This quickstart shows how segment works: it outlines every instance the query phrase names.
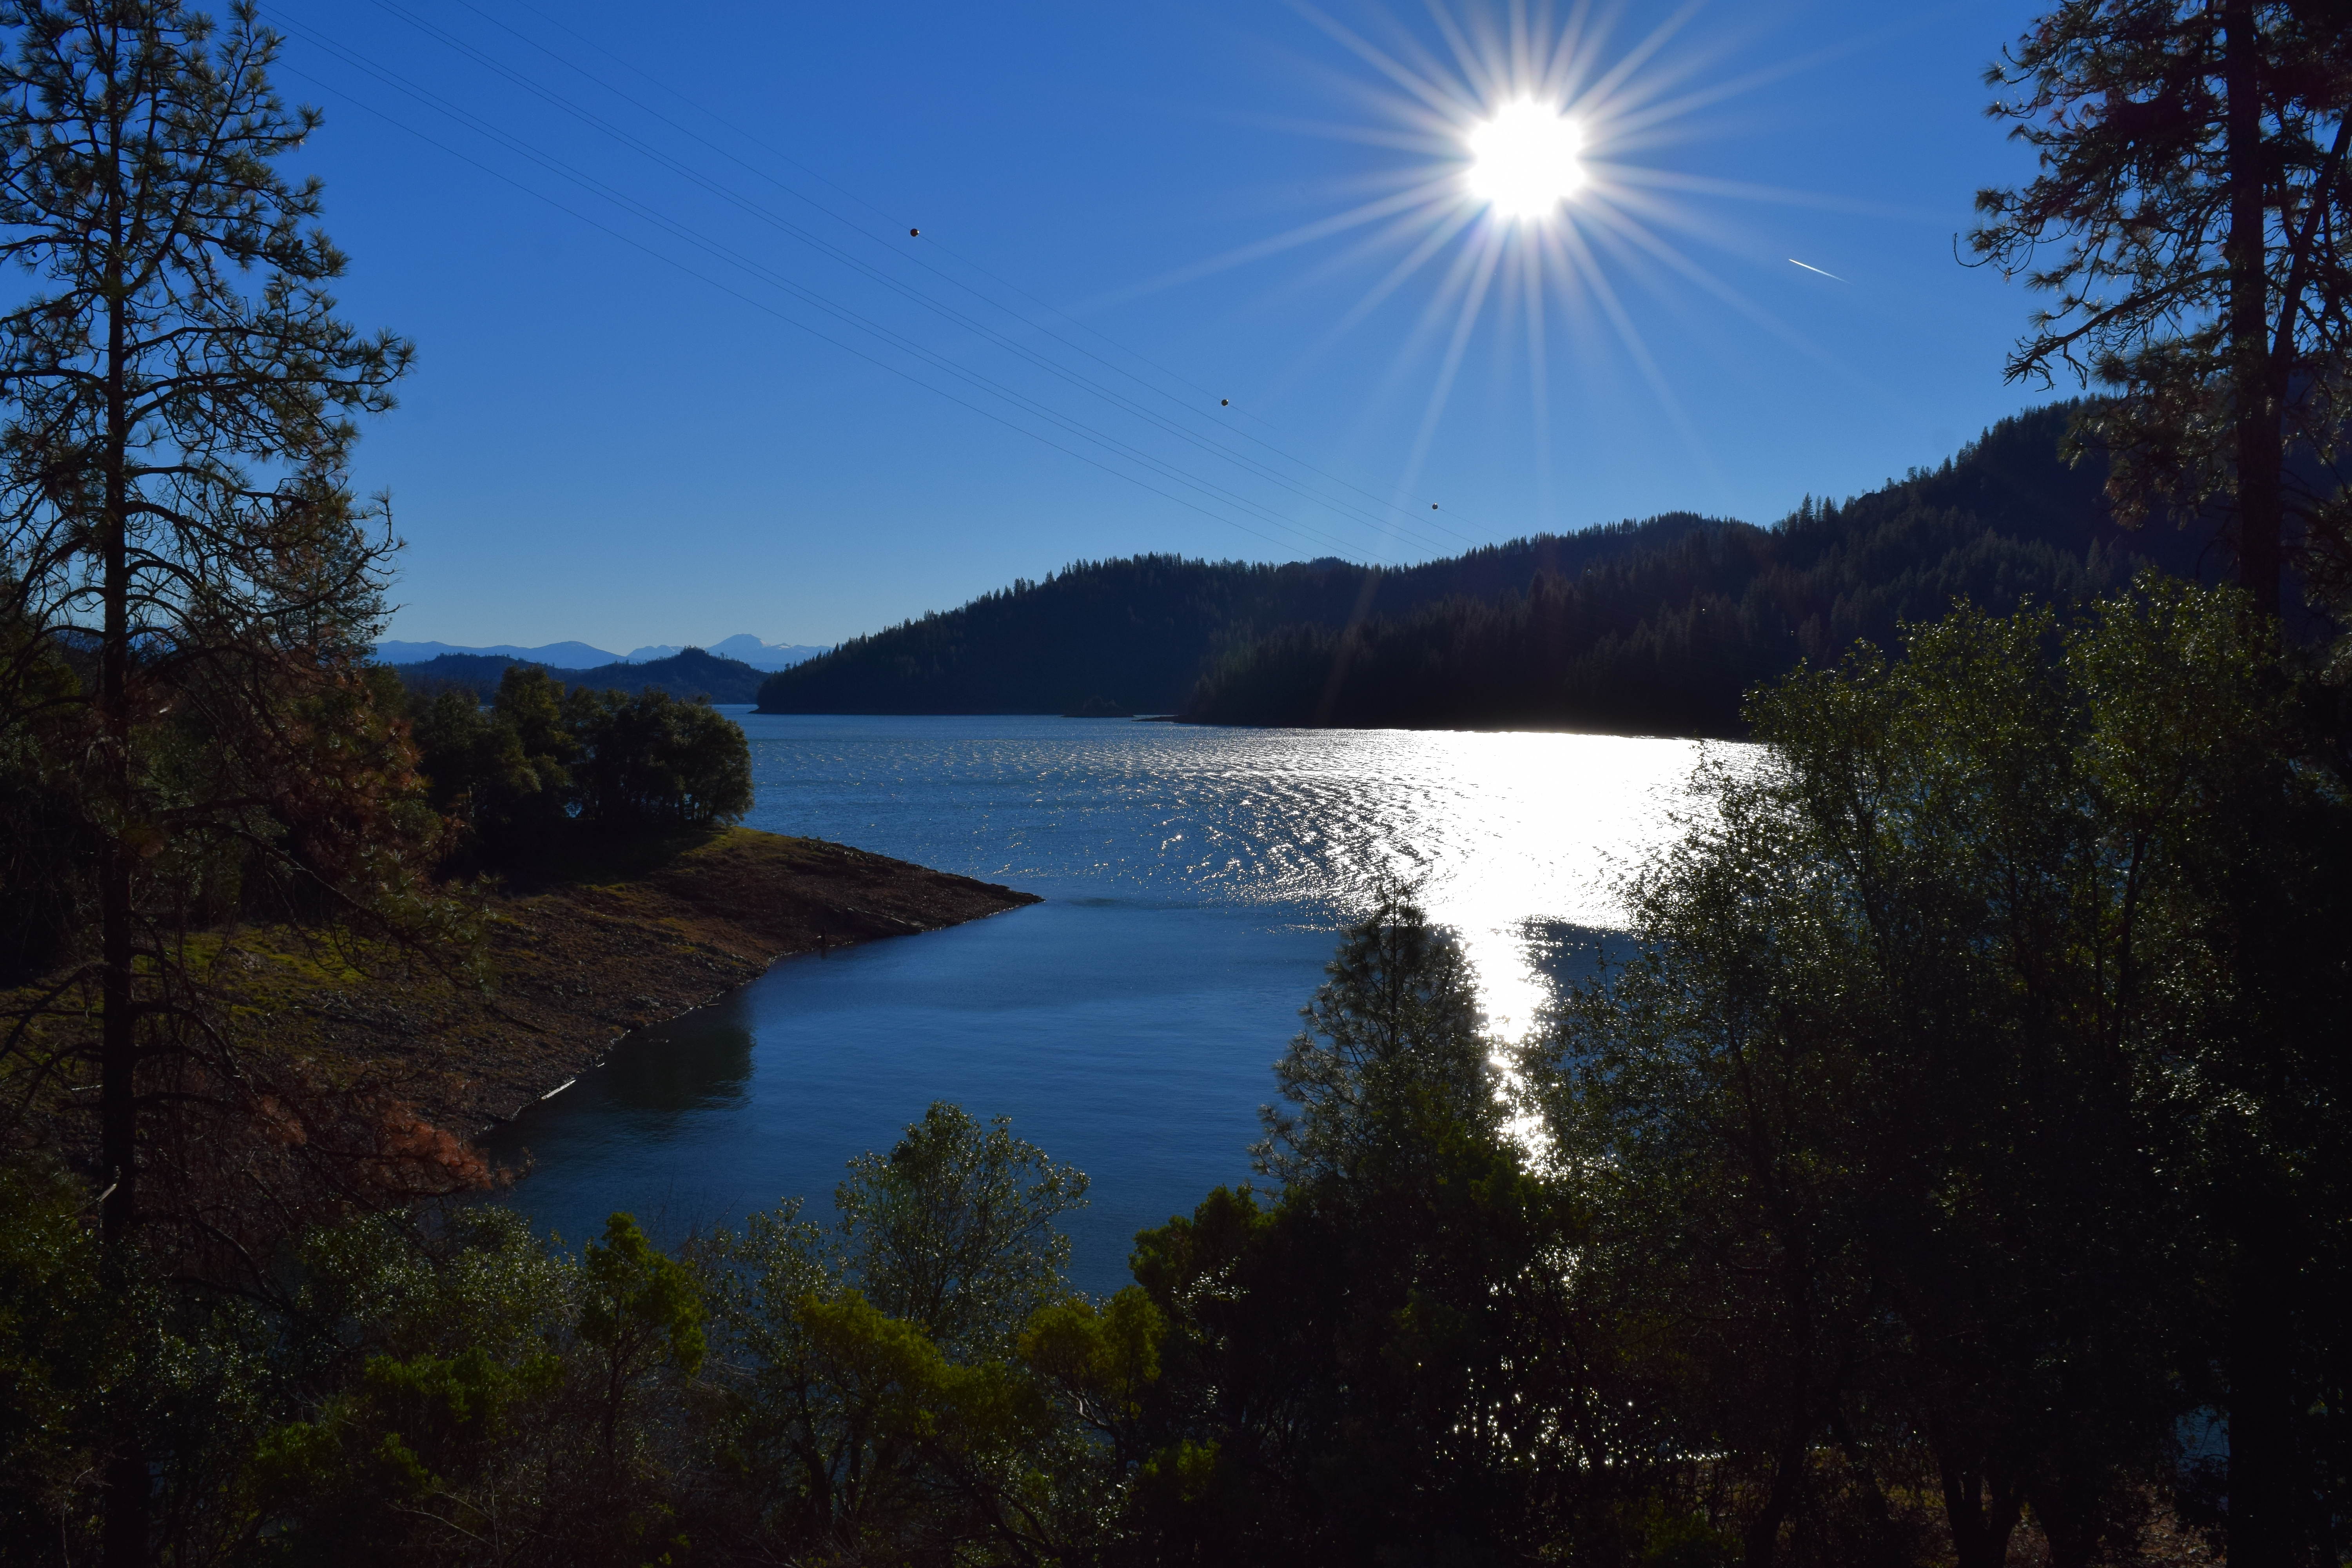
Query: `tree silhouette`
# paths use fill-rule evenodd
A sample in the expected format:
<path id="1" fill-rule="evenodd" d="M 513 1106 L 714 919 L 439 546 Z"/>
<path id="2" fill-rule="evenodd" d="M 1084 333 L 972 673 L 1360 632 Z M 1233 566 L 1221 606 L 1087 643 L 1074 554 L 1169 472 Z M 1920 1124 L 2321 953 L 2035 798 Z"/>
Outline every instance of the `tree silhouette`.
<path id="1" fill-rule="evenodd" d="M 97 952 L 65 984 L 95 986 L 101 1232 L 119 1256 L 142 1220 L 141 1169 L 170 1143 L 155 1130 L 187 1110 L 236 1100 L 235 1072 L 195 998 L 185 958 L 189 931 L 267 883 L 289 910 L 331 908 L 361 887 L 399 885 L 404 749 L 360 667 L 379 616 L 388 536 L 383 507 L 356 503 L 345 482 L 353 413 L 385 411 L 412 349 L 387 332 L 366 337 L 338 319 L 326 286 L 346 261 L 317 227 L 320 185 L 290 183 L 273 166 L 319 126 L 316 110 L 287 108 L 268 79 L 280 43 L 243 3 L 223 23 L 172 0 L 10 0 L 0 7 L 12 57 L 0 67 L 0 255 L 30 276 L 29 289 L 0 323 L 0 553 L 19 668 L 63 660 L 79 679 L 29 685 L 10 726 L 45 721 L 79 763 L 74 771 L 86 861 L 96 866 Z M 107 1560 L 137 1561 L 145 1552 L 147 1470 L 133 1447 L 112 1459 Z M 191 1068 L 190 1047 L 215 1047 L 204 1069 Z"/>
<path id="2" fill-rule="evenodd" d="M 143 0 L 69 0 L 0 6 L 16 57 L 0 71 L 0 253 L 37 279 L 32 295 L 0 321 L 8 584 L 39 637 L 94 657 L 95 688 L 73 698 L 87 708 L 86 810 L 100 847 L 103 1231 L 118 1240 L 136 1225 L 139 1022 L 175 1006 L 141 976 L 141 961 L 166 957 L 144 865 L 269 791 L 263 777 L 171 778 L 151 720 L 184 701 L 204 709 L 213 745 L 249 762 L 296 741 L 291 710 L 322 683 L 295 677 L 354 660 L 373 628 L 388 540 L 367 527 L 382 514 L 354 502 L 343 483 L 352 411 L 383 411 L 412 350 L 389 333 L 365 338 L 334 317 L 325 285 L 345 260 L 317 228 L 319 184 L 291 184 L 271 166 L 319 125 L 316 110 L 285 108 L 266 76 L 279 43 L 239 4 L 224 31 L 204 12 Z"/>
<path id="3" fill-rule="evenodd" d="M 1986 76 L 2003 93 L 1988 110 L 2040 155 L 2040 174 L 2021 188 L 1980 191 L 1973 249 L 1984 261 L 2052 296 L 2010 356 L 2008 376 L 2048 384 L 2060 372 L 2112 392 L 2113 401 L 2085 408 L 2076 435 L 2113 457 L 2109 492 L 2120 517 L 2135 521 L 2159 509 L 2184 519 L 2218 505 L 2231 519 L 2242 581 L 2262 610 L 2276 614 L 2288 521 L 2304 524 L 2319 575 L 2345 584 L 2344 548 L 2352 504 L 2331 469 L 2352 395 L 2343 367 L 2352 320 L 2345 161 L 2352 143 L 2352 44 L 2334 9 L 2290 0 L 2068 0 L 2037 20 Z"/>

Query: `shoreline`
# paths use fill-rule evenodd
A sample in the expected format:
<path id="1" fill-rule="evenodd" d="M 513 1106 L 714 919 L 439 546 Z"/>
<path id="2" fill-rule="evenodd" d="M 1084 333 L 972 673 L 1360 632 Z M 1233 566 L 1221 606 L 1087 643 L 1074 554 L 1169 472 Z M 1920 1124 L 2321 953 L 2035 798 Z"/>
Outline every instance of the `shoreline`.
<path id="1" fill-rule="evenodd" d="M 482 903 L 488 987 L 463 984 L 395 954 L 357 969 L 335 949 L 283 928 L 247 926 L 223 934 L 205 981 L 233 1021 L 239 1047 L 299 1062 L 315 1059 L 390 1093 L 425 1122 L 470 1142 L 565 1088 L 635 1033 L 719 1000 L 789 956 L 938 930 L 1044 901 L 1040 896 L 822 840 L 732 827 L 689 839 L 592 850 L 560 869 L 513 873 L 488 888 Z"/>
<path id="2" fill-rule="evenodd" d="M 1565 723 L 1507 722 L 1467 723 L 1302 724 L 1223 718 L 1189 718 L 1181 713 L 1090 714 L 1040 710 L 1013 711 L 914 710 L 858 713 L 752 706 L 755 716 L 833 718 L 1058 719 L 1171 725 L 1200 729 L 1228 729 L 1258 731 L 1288 731 L 1316 733 L 1389 733 L 1569 735 L 1596 738 L 1714 742 L 1748 743 L 1747 734 L 1693 728 L 1664 730 L 1582 728 Z"/>
<path id="3" fill-rule="evenodd" d="M 493 897 L 488 947 L 497 979 L 470 1028 L 449 1045 L 466 1070 L 444 1113 L 463 1137 L 478 1138 L 560 1091 L 640 1031 L 713 1003 L 761 976 L 782 958 L 943 929 L 1040 902 L 1040 896 L 833 843 L 739 827 L 611 881 L 572 879 L 520 884 Z"/>
<path id="4" fill-rule="evenodd" d="M 636 1032 L 713 1003 L 761 976 L 784 957 L 943 929 L 1043 901 L 1036 895 L 826 841 L 734 827 L 613 881 L 575 878 L 516 887 L 495 900 L 489 953 L 499 978 L 485 1015 L 502 1015 L 527 1027 L 504 1030 L 506 1049 L 493 1056 L 476 1046 L 460 1125 L 474 1139 L 555 1094 Z"/>

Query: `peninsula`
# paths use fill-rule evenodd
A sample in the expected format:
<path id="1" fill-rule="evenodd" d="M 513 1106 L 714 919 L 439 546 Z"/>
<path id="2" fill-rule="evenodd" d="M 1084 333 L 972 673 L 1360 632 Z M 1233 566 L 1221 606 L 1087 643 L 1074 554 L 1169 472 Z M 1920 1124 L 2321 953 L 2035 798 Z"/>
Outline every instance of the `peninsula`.
<path id="1" fill-rule="evenodd" d="M 485 884 L 479 892 L 479 967 L 470 970 L 392 952 L 323 942 L 279 924 L 246 922 L 215 933 L 196 975 L 223 1014 L 237 1020 L 240 1049 L 280 1061 L 313 1060 L 393 1090 L 420 1122 L 467 1139 L 510 1117 L 602 1060 L 620 1038 L 710 1002 L 761 974 L 779 958 L 944 928 L 1041 901 L 1034 895 L 832 843 L 732 826 L 619 843 Z"/>
<path id="2" fill-rule="evenodd" d="M 698 840 L 625 847 L 605 862 L 507 882 L 487 899 L 488 989 L 416 985 L 415 974 L 392 972 L 321 985 L 316 968 L 289 953 L 252 970 L 281 1001 L 260 1028 L 288 1046 L 312 1041 L 341 1057 L 400 1062 L 413 1074 L 411 1099 L 425 1120 L 468 1134 L 507 1119 L 604 1057 L 625 1036 L 709 1003 L 761 974 L 780 958 L 940 929 L 1041 901 L 1035 895 L 821 840 L 736 827 L 713 830 Z"/>

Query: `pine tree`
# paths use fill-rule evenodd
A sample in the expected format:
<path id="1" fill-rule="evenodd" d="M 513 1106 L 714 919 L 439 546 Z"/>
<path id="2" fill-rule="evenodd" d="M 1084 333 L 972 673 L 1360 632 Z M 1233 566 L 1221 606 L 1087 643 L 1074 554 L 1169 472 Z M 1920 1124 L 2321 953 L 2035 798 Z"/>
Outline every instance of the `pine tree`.
<path id="1" fill-rule="evenodd" d="M 241 3 L 226 24 L 168 0 L 19 0 L 0 7 L 16 58 L 0 68 L 0 253 L 34 277 L 33 293 L 0 321 L 8 585 L 39 632 L 95 666 L 88 703 L 88 811 L 100 847 L 101 1107 L 105 1236 L 125 1237 L 139 1216 L 135 1078 L 142 1020 L 173 1005 L 142 984 L 140 965 L 166 938 L 142 903 L 143 866 L 199 828 L 205 803 L 175 787 L 147 731 L 158 709 L 180 701 L 245 710 L 281 694 L 288 668 L 353 658 L 373 632 L 389 542 L 344 484 L 352 413 L 388 410 L 411 345 L 387 333 L 365 337 L 337 319 L 326 286 L 346 261 L 317 227 L 319 182 L 291 184 L 273 166 L 319 126 L 318 110 L 285 107 L 267 77 L 280 44 Z"/>
<path id="2" fill-rule="evenodd" d="M 2352 276 L 2343 242 L 2352 206 L 2343 175 L 2352 140 L 2352 36 L 2335 8 L 2299 0 L 2068 0 L 2037 20 L 1987 76 L 2003 94 L 1988 111 L 2040 156 L 2040 174 L 2023 187 L 1979 193 L 1984 221 L 1970 238 L 1979 257 L 2052 297 L 2010 355 L 2008 376 L 2047 384 L 2061 372 L 2114 395 L 2086 410 L 2077 438 L 2115 458 L 2108 489 L 2120 518 L 2135 522 L 2159 510 L 2186 520 L 2217 506 L 2231 520 L 2242 582 L 2261 610 L 2276 614 L 2289 522 L 2301 521 L 2312 550 L 2306 575 L 2343 580 L 2352 497 L 2324 474 L 2352 407 L 2352 384 L 2345 374 Z"/>
<path id="3" fill-rule="evenodd" d="M 100 1231 L 119 1264 L 144 1218 L 141 1168 L 154 1158 L 157 1121 L 219 1091 L 224 1076 L 190 1071 L 189 1044 L 219 1040 L 191 998 L 185 938 L 257 868 L 286 907 L 330 908 L 355 884 L 385 878 L 383 816 L 404 788 L 398 735 L 374 714 L 360 666 L 379 619 L 390 540 L 384 507 L 357 502 L 346 484 L 354 415 L 386 411 L 412 347 L 391 333 L 362 334 L 337 318 L 328 287 L 346 260 L 318 228 L 320 183 L 289 181 L 276 166 L 320 125 L 317 110 L 285 106 L 268 79 L 280 43 L 243 0 L 222 20 L 172 0 L 5 0 L 8 57 L 0 68 L 0 250 L 30 281 L 0 324 L 0 605 L 24 632 L 23 658 L 62 658 L 80 679 L 42 705 L 73 746 L 86 858 L 95 863 L 96 952 L 67 982 L 96 990 Z M 107 1561 L 144 1560 L 148 1471 L 132 1436 L 110 1462 Z"/>

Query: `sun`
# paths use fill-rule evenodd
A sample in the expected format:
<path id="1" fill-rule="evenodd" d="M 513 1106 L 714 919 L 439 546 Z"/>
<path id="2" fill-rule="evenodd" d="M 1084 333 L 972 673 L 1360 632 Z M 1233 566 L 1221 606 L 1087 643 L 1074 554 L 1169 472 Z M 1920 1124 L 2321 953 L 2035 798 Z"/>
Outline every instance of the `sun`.
<path id="1" fill-rule="evenodd" d="M 1550 106 L 1528 98 L 1506 104 L 1470 131 L 1465 141 L 1474 160 L 1467 177 L 1469 191 L 1504 216 L 1524 219 L 1546 217 L 1583 184 L 1584 175 L 1580 155 L 1583 140 L 1578 124 Z"/>
<path id="2" fill-rule="evenodd" d="M 1588 0 L 1420 0 L 1430 27 L 1386 14 L 1387 0 L 1356 0 L 1376 25 L 1363 31 L 1318 9 L 1321 0 L 1293 0 L 1293 7 L 1365 65 L 1370 75 L 1349 85 L 1377 111 L 1377 119 L 1300 121 L 1297 130 L 1402 154 L 1333 187 L 1354 197 L 1349 205 L 1162 275 L 1133 292 L 1169 288 L 1342 236 L 1351 237 L 1301 279 L 1319 283 L 1377 259 L 1376 275 L 1303 353 L 1286 379 L 1339 344 L 1417 280 L 1433 283 L 1367 403 L 1391 396 L 1434 353 L 1421 423 L 1398 461 L 1398 494 L 1416 484 L 1483 319 L 1523 338 L 1531 437 L 1543 506 L 1550 506 L 1550 454 L 1560 435 L 1551 416 L 1553 338 L 1569 333 L 1582 388 L 1614 395 L 1599 378 L 1629 371 L 1645 384 L 1700 470 L 1714 476 L 1713 458 L 1642 331 L 1628 289 L 1703 292 L 1810 354 L 1822 352 L 1708 264 L 1698 247 L 1719 248 L 1745 268 L 1754 248 L 1707 197 L 1805 206 L 1822 205 L 1807 193 L 1702 175 L 1652 161 L 1658 150 L 1698 142 L 1721 126 L 1706 118 L 1721 104 L 1799 68 L 1793 61 L 1716 80 L 1744 47 L 1727 35 L 1712 43 L 1677 42 L 1702 0 L 1670 7 L 1633 7 Z M 1661 11 L 1643 36 L 1617 36 L 1627 11 Z M 1408 509 L 1416 526 L 1437 527 L 1434 515 Z M 1612 337 L 1622 353 L 1613 363 L 1601 351 Z"/>

